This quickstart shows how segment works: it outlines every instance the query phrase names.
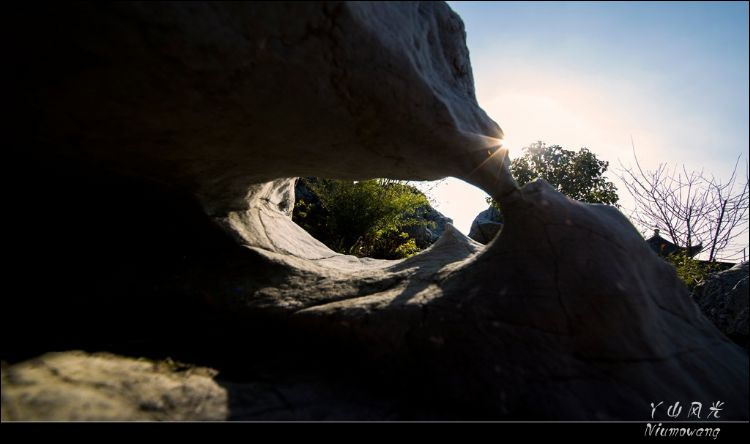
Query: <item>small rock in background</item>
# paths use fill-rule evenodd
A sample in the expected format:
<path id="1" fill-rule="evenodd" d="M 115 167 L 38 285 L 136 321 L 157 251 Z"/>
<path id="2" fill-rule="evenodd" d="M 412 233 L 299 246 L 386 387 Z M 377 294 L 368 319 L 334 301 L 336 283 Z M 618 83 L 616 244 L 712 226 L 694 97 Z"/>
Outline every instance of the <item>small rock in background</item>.
<path id="1" fill-rule="evenodd" d="M 743 262 L 727 270 L 712 275 L 696 287 L 693 293 L 693 297 L 705 316 L 709 319 L 726 335 L 748 351 L 748 300 L 749 262 Z"/>
<path id="2" fill-rule="evenodd" d="M 474 240 L 483 244 L 489 243 L 503 227 L 502 216 L 499 210 L 492 206 L 491 205 L 488 209 L 481 212 L 477 215 L 472 223 L 470 230 L 469 237 Z"/>
<path id="3" fill-rule="evenodd" d="M 427 206 L 419 209 L 417 214 L 418 218 L 428 222 L 434 223 L 434 226 L 415 226 L 407 227 L 406 231 L 409 236 L 415 239 L 417 246 L 421 249 L 427 248 L 437 241 L 444 232 L 446 224 L 452 224 L 453 220 L 432 207 L 433 206 Z"/>

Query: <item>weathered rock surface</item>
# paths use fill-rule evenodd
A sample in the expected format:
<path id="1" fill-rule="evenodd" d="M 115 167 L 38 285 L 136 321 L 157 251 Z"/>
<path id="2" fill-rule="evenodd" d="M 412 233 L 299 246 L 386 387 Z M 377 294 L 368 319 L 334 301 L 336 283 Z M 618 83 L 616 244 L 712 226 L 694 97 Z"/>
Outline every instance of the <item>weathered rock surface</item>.
<path id="1" fill-rule="evenodd" d="M 749 267 L 748 262 L 743 262 L 727 270 L 712 275 L 703 282 L 696 286 L 693 292 L 693 297 L 705 316 L 713 322 L 721 331 L 748 351 L 748 323 L 749 309 L 748 305 L 749 293 Z"/>
<path id="2" fill-rule="evenodd" d="M 708 399 L 719 396 L 736 406 L 744 405 L 747 364 L 746 354 L 722 336 L 702 315 L 671 268 L 653 254 L 624 216 L 611 207 L 579 203 L 566 198 L 543 181 L 531 183 L 501 203 L 506 210 L 506 231 L 485 250 L 454 232 L 447 249 L 441 241 L 423 254 L 400 263 L 354 264 L 347 270 L 338 263 L 340 258 L 322 258 L 313 265 L 299 261 L 307 250 L 279 255 L 264 248 L 252 249 L 293 269 L 282 288 L 269 295 L 259 294 L 248 304 L 291 310 L 296 322 L 312 331 L 327 331 L 331 337 L 347 338 L 378 358 L 411 359 L 409 376 L 430 387 L 439 387 L 444 402 L 462 406 L 482 417 L 515 418 L 522 416 L 567 419 L 645 418 L 640 408 L 652 399 Z M 741 388 L 736 391 L 711 378 L 696 385 L 689 375 L 707 375 L 717 371 Z M 308 273 L 327 277 L 325 293 Z M 747 413 L 739 406 L 737 412 L 726 415 L 741 418 Z M 356 294 L 348 294 L 350 286 L 358 288 Z"/>
<path id="3" fill-rule="evenodd" d="M 221 369 L 233 419 L 649 419 L 649 402 L 724 401 L 723 419 L 748 419 L 748 357 L 702 315 L 671 267 L 651 252 L 624 216 L 610 207 L 572 202 L 541 181 L 518 188 L 508 173 L 506 151 L 494 149 L 502 132 L 476 105 L 462 22 L 444 3 L 328 4 L 119 3 L 106 5 L 78 4 L 14 9 L 9 20 L 16 31 L 33 22 L 38 28 L 15 52 L 12 129 L 24 194 L 11 196 L 13 276 L 22 292 L 4 298 L 3 351 L 11 362 L 47 350 L 83 348 L 159 357 L 164 355 Z M 359 179 L 381 176 L 412 180 L 457 176 L 480 187 L 501 203 L 506 221 L 502 232 L 485 248 L 447 226 L 444 235 L 424 253 L 399 262 L 336 255 L 292 222 L 288 211 L 292 177 L 305 175 Z"/>
<path id="4" fill-rule="evenodd" d="M 169 363 L 138 360 L 107 354 L 87 354 L 80 352 L 50 353 L 37 358 L 2 369 L 2 421 L 20 420 L 55 421 L 190 420 L 196 421 L 209 420 L 220 421 L 226 419 L 228 414 L 228 401 L 226 391 L 215 383 L 212 379 L 216 372 L 210 369 L 193 367 L 181 369 Z"/>
<path id="5" fill-rule="evenodd" d="M 488 209 L 481 212 L 476 216 L 470 228 L 469 237 L 474 240 L 480 243 L 485 244 L 489 243 L 496 235 L 502 229 L 503 225 L 500 212 L 495 208 L 491 206 Z"/>

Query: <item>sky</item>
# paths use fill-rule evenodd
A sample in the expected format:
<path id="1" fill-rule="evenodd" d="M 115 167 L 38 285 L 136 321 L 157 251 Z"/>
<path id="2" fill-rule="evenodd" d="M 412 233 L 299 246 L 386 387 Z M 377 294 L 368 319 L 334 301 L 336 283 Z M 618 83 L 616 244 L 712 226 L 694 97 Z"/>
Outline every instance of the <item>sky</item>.
<path id="1" fill-rule="evenodd" d="M 610 171 L 633 163 L 631 137 L 641 164 L 652 169 L 660 163 L 683 164 L 690 170 L 700 170 L 726 180 L 740 155 L 740 174 L 744 177 L 749 141 L 748 2 L 447 2 L 464 20 L 479 105 L 502 127 L 511 158 L 520 156 L 521 148 L 539 140 L 569 149 L 589 148 L 602 160 L 610 161 Z M 486 208 L 484 192 L 454 178 L 427 185 L 436 208 L 452 219 L 459 230 L 466 234 L 475 215 Z M 607 175 L 617 186 L 625 213 L 632 207 L 632 200 L 613 172 Z"/>

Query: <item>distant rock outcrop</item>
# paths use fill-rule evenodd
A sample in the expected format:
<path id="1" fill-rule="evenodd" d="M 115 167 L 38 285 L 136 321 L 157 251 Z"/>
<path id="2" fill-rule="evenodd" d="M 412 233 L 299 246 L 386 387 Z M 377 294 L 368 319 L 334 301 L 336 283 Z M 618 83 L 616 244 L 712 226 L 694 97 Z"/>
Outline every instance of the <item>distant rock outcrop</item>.
<path id="1" fill-rule="evenodd" d="M 726 335 L 748 351 L 749 283 L 749 263 L 745 261 L 727 270 L 716 273 L 710 276 L 703 282 L 697 285 L 693 292 L 693 298 L 706 316 Z"/>
<path id="2" fill-rule="evenodd" d="M 480 243 L 485 244 L 489 243 L 503 227 L 502 215 L 498 209 L 491 205 L 489 208 L 481 212 L 477 215 L 472 223 L 469 234 L 470 238 Z"/>
<path id="3" fill-rule="evenodd" d="M 303 201 L 308 204 L 318 206 L 322 205 L 319 197 L 307 184 L 305 180 L 299 178 L 295 181 L 295 185 L 294 192 L 295 190 L 294 198 L 295 202 Z"/>
<path id="4" fill-rule="evenodd" d="M 453 220 L 447 217 L 431 206 L 428 206 L 418 209 L 416 217 L 426 222 L 430 222 L 429 226 L 413 226 L 407 227 L 406 231 L 409 236 L 415 239 L 416 245 L 421 249 L 427 248 L 438 240 L 442 235 L 447 224 L 452 224 Z"/>

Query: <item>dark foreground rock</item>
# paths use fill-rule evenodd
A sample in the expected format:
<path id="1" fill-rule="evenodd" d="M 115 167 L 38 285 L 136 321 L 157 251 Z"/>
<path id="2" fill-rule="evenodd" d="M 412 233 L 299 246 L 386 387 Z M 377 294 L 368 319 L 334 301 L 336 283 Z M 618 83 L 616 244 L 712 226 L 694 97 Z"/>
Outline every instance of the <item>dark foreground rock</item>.
<path id="1" fill-rule="evenodd" d="M 640 235 L 617 209 L 568 200 L 542 181 L 518 188 L 507 170 L 507 151 L 497 148 L 502 131 L 476 104 L 462 21 L 444 3 L 129 3 L 15 6 L 9 13 L 10 32 L 25 36 L 13 49 L 9 152 L 17 191 L 7 197 L 10 289 L 3 294 L 2 359 L 13 364 L 52 350 L 104 350 L 124 355 L 174 359 L 220 370 L 217 380 L 227 392 L 230 419 L 598 419 L 643 420 L 650 418 L 650 402 L 726 402 L 722 418 L 748 420 L 748 356 L 704 317 L 673 270 L 647 247 Z M 502 231 L 486 248 L 447 226 L 440 239 L 423 253 L 398 262 L 337 255 L 291 222 L 288 198 L 296 175 L 356 179 L 376 177 L 425 180 L 454 175 L 480 187 L 501 204 L 506 221 Z M 7 391 L 3 381 L 3 405 L 22 405 L 21 392 Z"/>
<path id="2" fill-rule="evenodd" d="M 693 297 L 704 314 L 709 319 L 726 335 L 748 351 L 748 323 L 749 309 L 748 305 L 749 283 L 749 267 L 748 262 L 743 262 L 727 270 L 712 275 L 703 282 L 696 286 L 693 292 Z"/>

